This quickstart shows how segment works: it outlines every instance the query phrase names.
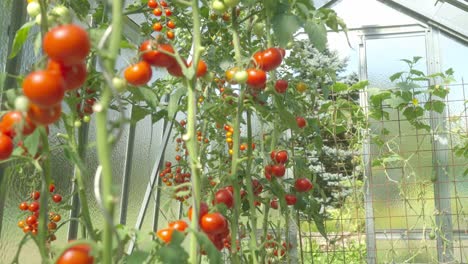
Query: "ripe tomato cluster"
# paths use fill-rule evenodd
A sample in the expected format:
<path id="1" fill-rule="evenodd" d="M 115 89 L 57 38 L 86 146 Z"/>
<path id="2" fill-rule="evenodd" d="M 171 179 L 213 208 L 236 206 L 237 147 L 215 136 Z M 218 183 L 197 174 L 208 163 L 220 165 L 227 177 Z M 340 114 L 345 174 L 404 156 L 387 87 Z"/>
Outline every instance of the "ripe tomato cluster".
<path id="1" fill-rule="evenodd" d="M 36 127 L 35 123 L 31 120 L 29 116 L 25 115 L 20 111 L 8 111 L 2 118 L 0 122 L 0 160 L 4 160 L 9 158 L 14 150 L 14 146 L 13 141 L 17 134 L 21 134 L 22 136 L 26 136 L 32 134 Z"/>
<path id="2" fill-rule="evenodd" d="M 175 192 L 173 197 L 178 201 L 183 202 L 189 198 L 190 198 L 190 193 L 183 195 L 178 192 L 186 193 L 190 189 L 186 186 L 184 186 L 177 188 L 178 185 L 188 182 L 190 182 L 191 174 L 190 172 L 186 172 L 184 167 L 179 165 L 175 166 L 172 166 L 172 162 L 166 161 L 164 170 L 161 171 L 160 174 L 162 181 L 166 186 L 175 186 Z M 179 155 L 176 155 L 176 161 L 178 158 L 178 162 L 181 160 Z"/>
<path id="3" fill-rule="evenodd" d="M 185 221 L 181 220 L 177 220 L 169 223 L 167 228 L 165 228 L 161 229 L 156 232 L 157 236 L 164 242 L 167 243 L 171 242 L 173 232 L 176 230 L 184 233 L 185 231 L 188 227 L 189 226 Z"/>
<path id="4" fill-rule="evenodd" d="M 288 152 L 285 150 L 281 150 L 277 151 L 273 150 L 272 152 L 271 150 L 270 157 L 272 162 L 271 163 L 266 165 L 265 168 L 265 172 L 264 174 L 267 179 L 267 180 L 271 180 L 272 175 L 276 177 L 282 177 L 285 175 L 286 169 L 285 165 L 288 161 Z"/>
<path id="5" fill-rule="evenodd" d="M 72 24 L 68 24 L 55 27 L 45 34 L 43 41 L 43 49 L 49 58 L 48 64 L 46 70 L 37 70 L 27 75 L 23 82 L 23 92 L 30 102 L 27 114 L 31 121 L 37 124 L 46 126 L 55 122 L 61 117 L 61 102 L 66 91 L 72 91 L 77 89 L 85 83 L 87 74 L 85 59 L 89 53 L 91 46 L 87 32 L 79 26 Z"/>
<path id="6" fill-rule="evenodd" d="M 149 0 L 147 6 L 148 4 L 148 7 L 153 9 L 152 13 L 158 18 L 159 18 L 164 14 L 166 18 L 166 28 L 167 26 L 166 37 L 169 39 L 174 39 L 175 35 L 175 33 L 171 30 L 176 27 L 175 22 L 172 20 L 167 21 L 169 16 L 170 18 L 172 15 L 172 11 L 166 1 L 162 0 L 158 2 L 157 0 Z M 159 32 L 163 31 L 163 27 L 162 22 L 158 21 L 153 24 L 153 30 Z"/>
<path id="7" fill-rule="evenodd" d="M 227 219 L 219 212 L 209 212 L 209 208 L 206 203 L 202 202 L 200 205 L 199 214 L 199 224 L 201 229 L 208 237 L 214 245 L 218 250 L 222 250 L 226 245 L 230 245 L 230 238 L 229 236 L 230 232 Z M 188 211 L 188 218 L 192 221 L 193 213 L 192 206 Z"/>
<path id="8" fill-rule="evenodd" d="M 264 246 L 267 250 L 270 256 L 274 256 L 276 257 L 283 258 L 288 250 L 292 247 L 290 243 L 289 246 L 284 240 L 281 244 L 277 242 L 272 234 L 267 234 L 264 244 Z"/>
<path id="9" fill-rule="evenodd" d="M 234 189 L 232 185 L 230 185 L 225 187 L 218 189 L 214 196 L 213 203 L 214 205 L 219 204 L 224 204 L 229 210 L 233 207 L 235 203 L 234 198 Z M 252 187 L 254 198 L 254 205 L 258 207 L 261 203 L 259 197 L 263 190 L 263 185 L 256 179 L 252 179 Z M 240 196 L 242 200 L 246 198 L 247 192 L 245 189 L 245 185 L 240 188 Z M 240 183 L 242 186 L 243 184 L 241 181 Z"/>
<path id="10" fill-rule="evenodd" d="M 42 194 L 38 191 L 33 191 L 31 194 L 29 199 L 33 201 L 30 202 L 26 201 L 20 203 L 19 208 L 21 211 L 30 212 L 30 214 L 27 214 L 25 219 L 18 221 L 18 227 L 22 229 L 24 233 L 29 233 L 33 235 L 37 235 L 38 231 L 39 223 L 39 214 L 40 206 L 39 199 Z M 57 224 L 61 219 L 61 215 L 53 212 L 49 212 L 49 221 L 47 226 L 48 230 L 48 241 L 50 242 L 56 240 L 55 232 L 57 228 Z M 51 184 L 49 187 L 50 196 L 51 200 L 55 203 L 60 203 L 62 200 L 62 195 L 55 193 L 55 185 Z"/>

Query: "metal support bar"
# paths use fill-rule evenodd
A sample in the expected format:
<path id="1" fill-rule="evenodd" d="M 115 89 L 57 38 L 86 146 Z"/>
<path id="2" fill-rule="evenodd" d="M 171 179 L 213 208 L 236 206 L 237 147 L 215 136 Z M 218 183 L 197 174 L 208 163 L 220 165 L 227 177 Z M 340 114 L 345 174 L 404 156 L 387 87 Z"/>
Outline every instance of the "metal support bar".
<path id="1" fill-rule="evenodd" d="M 363 143 L 363 152 L 362 157 L 364 165 L 364 175 L 365 179 L 364 192 L 365 218 L 367 261 L 368 264 L 376 264 L 376 250 L 375 227 L 373 209 L 373 201 L 372 186 L 371 182 L 372 178 L 371 153 L 371 146 L 369 133 L 370 127 L 363 131 L 364 142 Z M 368 80 L 367 71 L 366 49 L 365 44 L 365 36 L 361 36 L 361 41 L 359 45 L 359 74 L 360 80 Z M 367 89 L 360 92 L 360 105 L 364 110 L 364 115 L 368 118 L 368 98 Z"/>
<path id="2" fill-rule="evenodd" d="M 81 127 L 78 132 L 78 142 L 80 142 L 79 150 L 78 150 L 80 158 L 84 159 L 86 154 L 85 149 L 85 145 L 86 147 L 88 141 L 89 127 L 89 123 L 83 123 Z M 71 203 L 70 218 L 77 218 L 80 212 L 80 201 L 78 191 L 79 193 L 79 188 L 75 180 L 72 185 L 71 193 L 74 193 Z M 77 238 L 78 228 L 79 222 L 75 221 L 71 221 L 69 225 L 68 232 L 68 240 L 74 240 Z M 74 178 L 76 178 L 76 173 L 79 173 L 79 168 L 75 166 L 74 171 Z M 80 175 L 83 177 L 88 177 L 88 175 Z"/>
<path id="3" fill-rule="evenodd" d="M 443 0 L 440 2 L 444 2 L 454 6 L 466 12 L 468 12 L 468 3 L 467 1 L 451 0 Z"/>
<path id="4" fill-rule="evenodd" d="M 120 214 L 119 218 L 120 224 L 126 224 L 127 217 L 128 201 L 129 197 L 130 179 L 132 170 L 133 156 L 135 139 L 136 125 L 134 122 L 130 123 L 128 138 L 127 141 L 127 145 L 126 149 L 127 149 L 125 156 L 124 171 L 122 182 L 121 191 L 120 210 Z M 130 110 L 133 114 L 132 108 Z"/>
<path id="5" fill-rule="evenodd" d="M 161 161 L 165 151 L 170 136 L 172 131 L 173 124 L 174 123 L 170 122 L 167 129 L 164 132 L 163 141 L 162 139 L 160 151 L 157 154 L 155 164 L 153 167 L 150 177 L 142 203 L 137 219 L 135 226 L 135 229 L 140 229 L 142 225 L 144 219 L 151 195 L 155 185 L 159 180 L 159 173 Z M 128 248 L 127 254 L 131 254 L 134 248 L 136 240 L 132 239 Z M 158 192 L 157 188 L 155 191 Z"/>
<path id="6" fill-rule="evenodd" d="M 448 178 L 448 152 L 447 147 L 442 145 L 435 137 L 444 138 L 448 138 L 445 118 L 447 115 L 446 111 L 441 114 L 432 111 L 430 114 L 430 123 L 432 131 L 433 163 L 433 168 L 436 179 L 434 183 L 434 195 L 436 214 L 436 223 L 440 233 L 437 234 L 437 249 L 439 262 L 444 263 L 450 263 L 454 261 L 453 250 L 453 241 L 452 218 L 450 187 L 451 183 Z M 433 74 L 441 71 L 440 62 L 440 54 L 439 43 L 440 31 L 436 28 L 432 28 L 432 30 L 426 35 L 428 74 Z M 440 80 L 436 79 L 429 82 L 432 85 L 440 84 Z M 437 98 L 440 100 L 444 100 L 444 98 Z"/>

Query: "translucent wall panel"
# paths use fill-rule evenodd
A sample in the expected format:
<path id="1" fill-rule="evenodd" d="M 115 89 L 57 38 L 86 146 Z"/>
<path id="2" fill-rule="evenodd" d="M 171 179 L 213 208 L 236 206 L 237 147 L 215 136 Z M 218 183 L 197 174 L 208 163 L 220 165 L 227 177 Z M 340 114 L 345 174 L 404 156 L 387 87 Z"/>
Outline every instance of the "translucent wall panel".
<path id="1" fill-rule="evenodd" d="M 393 25 L 414 24 L 418 22 L 416 20 L 397 11 L 375 0 L 342 0 L 332 7 L 342 19 L 343 18 L 349 28 L 358 28 L 366 26 L 382 26 Z M 372 13 L 368 11 L 372 9 Z"/>
<path id="2" fill-rule="evenodd" d="M 360 38 L 355 32 L 351 31 L 348 33 L 349 45 L 345 33 L 327 33 L 328 42 L 328 46 L 330 50 L 337 51 L 340 58 L 347 61 L 347 66 L 341 74 L 343 77 L 352 73 L 359 73 L 359 44 Z"/>

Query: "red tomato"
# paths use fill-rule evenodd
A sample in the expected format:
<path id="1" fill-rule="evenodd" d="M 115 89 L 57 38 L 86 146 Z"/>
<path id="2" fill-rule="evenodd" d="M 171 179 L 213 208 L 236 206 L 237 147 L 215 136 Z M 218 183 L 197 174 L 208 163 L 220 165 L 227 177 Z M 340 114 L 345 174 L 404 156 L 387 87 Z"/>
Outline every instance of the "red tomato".
<path id="1" fill-rule="evenodd" d="M 4 134 L 12 138 L 16 136 L 16 132 L 22 129 L 22 133 L 25 137 L 35 131 L 36 126 L 27 116 L 23 118 L 23 114 L 19 111 L 10 111 L 5 114 L 2 118 L 0 125 L 0 131 Z"/>
<path id="2" fill-rule="evenodd" d="M 296 122 L 299 128 L 304 128 L 307 124 L 306 120 L 302 117 L 298 116 L 297 118 L 296 116 Z"/>
<path id="3" fill-rule="evenodd" d="M 269 48 L 269 49 L 255 53 L 253 57 L 254 59 L 255 64 L 261 69 L 265 71 L 270 71 L 277 68 L 281 63 L 282 61 L 282 57 L 283 57 L 279 49 L 275 48 Z"/>
<path id="4" fill-rule="evenodd" d="M 262 184 L 259 181 L 255 179 L 253 179 L 252 182 L 253 191 L 255 195 L 259 195 L 262 192 L 263 188 Z"/>
<path id="5" fill-rule="evenodd" d="M 90 246 L 86 244 L 78 244 L 67 249 L 60 257 L 56 263 L 57 264 L 93 264 L 94 262 L 94 257 L 90 254 L 91 250 Z"/>
<path id="6" fill-rule="evenodd" d="M 185 221 L 181 220 L 176 220 L 178 221 L 174 221 L 168 224 L 168 227 L 179 231 L 182 232 L 184 232 L 187 227 L 188 229 L 188 225 Z"/>
<path id="7" fill-rule="evenodd" d="M 86 80 L 87 74 L 87 70 L 86 63 L 82 62 L 77 64 L 70 65 L 66 65 L 57 61 L 49 60 L 47 70 L 53 72 L 58 73 L 63 79 L 65 83 L 65 90 L 74 90 L 78 88 L 84 84 Z"/>
<path id="8" fill-rule="evenodd" d="M 27 217 L 26 220 L 26 224 L 31 225 L 31 226 L 35 224 L 36 222 L 37 224 L 37 217 L 35 215 L 31 215 Z"/>
<path id="9" fill-rule="evenodd" d="M 161 23 L 159 22 L 157 22 L 153 24 L 153 30 L 159 32 L 163 29 L 161 28 L 163 28 Z"/>
<path id="10" fill-rule="evenodd" d="M 43 125 L 45 126 L 51 124 L 55 122 L 60 118 L 61 114 L 61 105 L 59 104 L 56 105 L 51 108 L 43 108 L 34 104 L 30 104 L 29 109 L 27 114 L 30 119 L 35 123 L 39 125 Z"/>
<path id="11" fill-rule="evenodd" d="M 262 90 L 265 88 L 266 83 L 266 79 L 267 79 L 265 71 L 259 69 L 251 68 L 249 69 L 248 70 L 247 68 L 248 78 L 246 83 L 253 88 L 254 88 Z"/>
<path id="12" fill-rule="evenodd" d="M 43 107 L 51 107 L 61 102 L 64 96 L 65 88 L 65 83 L 62 77 L 50 71 L 36 71 L 31 73 L 23 80 L 23 92 L 26 97 L 33 103 Z"/>
<path id="13" fill-rule="evenodd" d="M 177 62 L 171 66 L 167 68 L 168 73 L 171 75 L 175 77 L 182 77 L 183 75 L 182 69 L 180 65 Z"/>
<path id="14" fill-rule="evenodd" d="M 196 75 L 197 77 L 201 77 L 204 76 L 207 72 L 207 67 L 206 63 L 202 60 L 199 60 L 196 71 Z M 192 65 L 192 62 L 191 62 L 187 65 L 190 66 Z"/>
<path id="15" fill-rule="evenodd" d="M 62 201 L 62 196 L 58 194 L 54 194 L 52 197 L 52 200 L 56 203 L 58 203 Z"/>
<path id="16" fill-rule="evenodd" d="M 281 163 L 283 164 L 287 162 L 288 160 L 288 154 L 286 150 L 282 150 L 277 152 L 276 152 L 275 156 L 275 160 L 277 163 Z"/>
<path id="17" fill-rule="evenodd" d="M 281 94 L 285 93 L 288 87 L 288 81 L 284 80 L 277 80 L 275 84 L 275 88 L 276 92 Z"/>
<path id="18" fill-rule="evenodd" d="M 49 186 L 49 192 L 54 192 L 55 190 L 55 186 L 52 182 Z"/>
<path id="19" fill-rule="evenodd" d="M 174 50 L 172 46 L 168 44 L 158 44 L 152 40 L 145 40 L 140 46 L 139 50 L 141 53 L 142 59 L 152 65 L 158 67 L 169 67 L 177 63 L 174 57 L 168 54 L 174 54 Z"/>
<path id="20" fill-rule="evenodd" d="M 271 180 L 272 168 L 274 167 L 271 165 L 266 165 L 265 168 L 264 176 L 268 179 L 266 180 Z"/>
<path id="21" fill-rule="evenodd" d="M 278 209 L 279 208 L 278 204 L 278 200 L 272 200 L 270 203 L 270 207 L 274 209 Z"/>
<path id="22" fill-rule="evenodd" d="M 295 187 L 298 192 L 306 192 L 310 191 L 313 187 L 313 185 L 311 182 L 308 178 L 297 178 L 295 182 Z"/>
<path id="23" fill-rule="evenodd" d="M 2 133 L 1 135 L 0 133 L 0 160 L 4 160 L 10 157 L 12 153 L 14 148 L 13 143 L 11 138 L 7 136 Z"/>
<path id="24" fill-rule="evenodd" d="M 36 201 L 34 201 L 30 203 L 29 206 L 29 211 L 34 212 L 38 211 L 40 206 L 38 202 Z"/>
<path id="25" fill-rule="evenodd" d="M 147 5 L 148 5 L 149 8 L 153 8 L 153 9 L 159 6 L 158 5 L 158 4 L 156 0 L 149 0 Z"/>
<path id="26" fill-rule="evenodd" d="M 218 250 L 222 250 L 224 247 L 223 239 L 222 235 L 218 234 L 207 234 L 208 237 L 213 244 Z"/>
<path id="27" fill-rule="evenodd" d="M 214 234 L 219 234 L 223 232 L 227 227 L 227 221 L 223 215 L 219 213 L 215 212 L 217 213 L 208 213 L 206 214 L 202 217 L 200 225 L 202 230 L 207 233 Z"/>
<path id="28" fill-rule="evenodd" d="M 27 202 L 22 202 L 19 206 L 20 210 L 25 211 L 29 209 L 29 206 Z"/>
<path id="29" fill-rule="evenodd" d="M 283 177 L 285 174 L 286 169 L 284 165 L 284 164 L 279 163 L 281 164 L 276 164 L 272 166 L 272 175 L 276 176 L 277 177 Z"/>
<path id="30" fill-rule="evenodd" d="M 168 5 L 166 1 L 162 0 L 160 2 L 160 3 L 162 7 L 168 7 Z"/>
<path id="31" fill-rule="evenodd" d="M 273 149 L 270 153 L 270 156 L 271 160 L 275 161 L 276 153 L 275 149 L 274 151 Z"/>
<path id="32" fill-rule="evenodd" d="M 297 197 L 293 194 L 286 194 L 285 196 L 286 204 L 288 205 L 292 205 L 296 204 L 297 200 Z"/>
<path id="33" fill-rule="evenodd" d="M 171 29 L 174 29 L 176 26 L 174 21 L 171 20 L 167 22 L 167 27 Z"/>
<path id="34" fill-rule="evenodd" d="M 161 16 L 162 14 L 162 10 L 160 8 L 156 8 L 153 10 L 153 14 L 156 16 Z"/>
<path id="35" fill-rule="evenodd" d="M 67 25 L 61 25 L 54 28 L 45 34 L 43 42 L 43 49 L 50 59 L 61 62 L 62 63 L 68 65 L 80 64 L 85 59 L 89 52 L 91 45 L 87 32 L 82 28 L 73 24 L 69 24 Z"/>
<path id="36" fill-rule="evenodd" d="M 35 191 L 31 193 L 31 198 L 34 200 L 38 200 L 40 197 L 40 193 L 39 191 Z"/>
<path id="37" fill-rule="evenodd" d="M 152 70 L 150 64 L 149 64 L 145 61 L 141 61 L 137 63 L 132 65 L 131 65 L 126 68 L 124 72 L 124 76 L 128 83 L 129 83 L 136 86 L 147 84 L 150 80 L 152 76 Z"/>
<path id="38" fill-rule="evenodd" d="M 172 235 L 175 229 L 171 228 L 164 228 L 157 231 L 157 235 L 160 239 L 166 243 L 169 243 L 171 241 L 172 237 Z"/>
<path id="39" fill-rule="evenodd" d="M 232 194 L 229 190 L 225 189 L 221 189 L 216 192 L 214 202 L 215 204 L 219 204 L 224 203 L 228 208 L 232 208 L 234 203 L 233 195 Z"/>
<path id="40" fill-rule="evenodd" d="M 223 188 L 227 190 L 231 193 L 232 197 L 234 194 L 234 189 L 232 185 L 230 185 Z"/>
<path id="41" fill-rule="evenodd" d="M 203 218 L 201 217 L 208 213 L 209 209 L 208 205 L 206 203 L 202 202 L 200 204 L 199 215 L 199 219 Z M 192 219 L 192 207 L 190 207 L 188 211 L 188 217 L 191 221 Z"/>
<path id="42" fill-rule="evenodd" d="M 172 40 L 173 38 L 174 40 L 175 34 L 173 31 L 170 30 L 166 32 L 166 34 L 167 38 Z"/>
<path id="43" fill-rule="evenodd" d="M 166 8 L 165 11 L 165 15 L 167 16 L 171 16 L 172 15 L 172 11 L 170 9 Z"/>

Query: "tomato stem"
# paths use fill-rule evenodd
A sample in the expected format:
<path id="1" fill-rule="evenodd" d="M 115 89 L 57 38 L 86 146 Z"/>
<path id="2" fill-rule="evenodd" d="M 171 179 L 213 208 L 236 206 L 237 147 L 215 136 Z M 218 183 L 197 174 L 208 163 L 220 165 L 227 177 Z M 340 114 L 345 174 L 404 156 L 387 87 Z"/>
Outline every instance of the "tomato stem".
<path id="1" fill-rule="evenodd" d="M 96 123 L 97 149 L 99 161 L 102 168 L 102 175 L 101 180 L 103 201 L 103 206 L 106 215 L 111 217 L 104 222 L 103 236 L 102 238 L 103 244 L 103 255 L 102 262 L 105 264 L 112 264 L 112 250 L 114 207 L 115 203 L 113 195 L 112 170 L 112 166 L 110 156 L 110 144 L 108 144 L 107 117 L 108 110 L 112 95 L 109 84 L 103 87 L 101 101 L 95 105 L 94 109 L 96 113 Z M 112 19 L 111 23 L 112 31 L 110 35 L 110 41 L 108 47 L 107 55 L 104 62 L 105 70 L 108 73 L 113 73 L 116 59 L 119 53 L 122 31 L 122 19 L 123 1 L 119 0 L 112 0 Z"/>
<path id="2" fill-rule="evenodd" d="M 42 157 L 42 172 L 41 189 L 40 204 L 39 215 L 38 240 L 38 244 L 41 255 L 43 259 L 47 259 L 47 254 L 46 240 L 48 231 L 47 226 L 48 196 L 49 198 L 48 192 L 49 193 L 48 187 L 51 182 L 51 174 L 50 155 L 50 151 L 49 147 L 48 136 L 44 126 L 39 127 L 40 131 L 40 136 L 43 149 L 45 156 Z"/>
<path id="3" fill-rule="evenodd" d="M 187 98 L 187 134 L 183 135 L 186 142 L 189 153 L 189 162 L 192 175 L 192 197 L 193 195 L 192 208 L 193 212 L 192 217 L 192 227 L 194 230 L 198 230 L 198 224 L 201 195 L 201 169 L 198 151 L 198 143 L 195 135 L 197 123 L 197 105 L 198 99 L 196 95 L 197 80 L 196 71 L 202 50 L 201 41 L 201 30 L 199 5 L 198 0 L 191 0 L 193 26 L 192 55 L 193 55 L 192 64 L 186 76 Z M 195 232 L 191 233 L 190 248 L 190 262 L 193 264 L 197 264 L 199 258 L 197 237 Z M 183 68 L 185 65 L 181 65 Z"/>

